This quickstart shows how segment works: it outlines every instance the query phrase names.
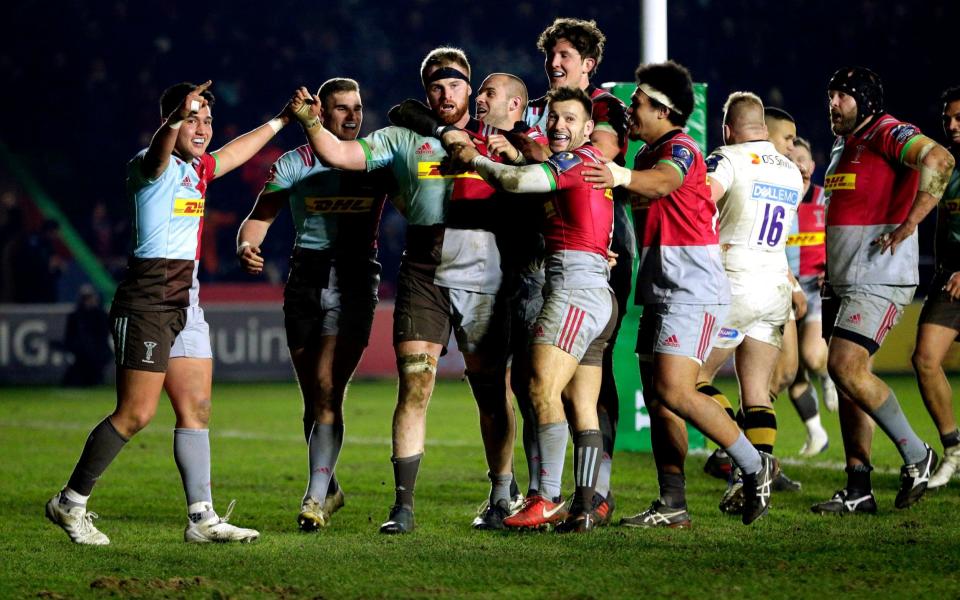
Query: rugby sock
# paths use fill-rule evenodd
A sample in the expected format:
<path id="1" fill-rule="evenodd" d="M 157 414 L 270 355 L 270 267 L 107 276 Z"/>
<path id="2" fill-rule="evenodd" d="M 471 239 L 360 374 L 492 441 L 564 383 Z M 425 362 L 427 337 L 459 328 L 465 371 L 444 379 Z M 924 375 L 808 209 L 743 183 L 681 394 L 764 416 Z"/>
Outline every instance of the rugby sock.
<path id="1" fill-rule="evenodd" d="M 395 490 L 396 494 L 395 503 L 413 510 L 414 504 L 414 490 L 421 460 L 424 454 L 420 453 L 409 457 L 393 457 L 391 460 L 393 464 L 395 481 Z"/>
<path id="2" fill-rule="evenodd" d="M 524 417 L 522 431 L 523 447 L 528 468 L 529 477 L 528 496 L 534 495 L 539 491 L 540 483 L 540 455 L 537 434 L 537 427 L 534 417 Z"/>
<path id="3" fill-rule="evenodd" d="M 328 492 L 331 478 L 334 471 L 343 442 L 344 432 L 344 424 L 321 424 L 315 422 L 308 445 L 308 452 L 310 472 L 309 484 L 305 494 L 304 500 L 309 497 L 322 501 Z"/>
<path id="4" fill-rule="evenodd" d="M 950 433 L 941 435 L 940 437 L 943 447 L 946 448 L 954 446 L 960 444 L 960 428 Z"/>
<path id="5" fill-rule="evenodd" d="M 748 440 L 760 451 L 772 454 L 776 439 L 777 431 L 777 426 L 775 410 L 771 407 L 747 407 L 744 416 L 744 432 Z"/>
<path id="6" fill-rule="evenodd" d="M 922 461 L 926 456 L 926 447 L 910 426 L 892 390 L 891 389 L 889 395 L 882 405 L 871 411 L 870 415 L 887 435 L 895 444 L 905 463 L 910 464 Z"/>
<path id="7" fill-rule="evenodd" d="M 799 397 L 791 399 L 801 420 L 805 422 L 819 415 L 817 394 L 814 386 L 811 382 Z"/>
<path id="8" fill-rule="evenodd" d="M 588 510 L 591 506 L 596 487 L 603 449 L 603 437 L 600 430 L 586 430 L 574 433 L 574 471 L 576 490 L 575 489 L 576 499 L 584 510 Z"/>
<path id="9" fill-rule="evenodd" d="M 665 505 L 671 508 L 686 508 L 685 487 L 685 475 L 682 473 L 669 473 L 658 470 L 657 475 L 660 493 L 660 499 Z"/>
<path id="10" fill-rule="evenodd" d="M 489 500 L 491 506 L 495 506 L 501 500 L 509 504 L 511 497 L 511 483 L 513 479 L 512 473 L 502 474 L 498 474 L 488 473 L 491 483 L 491 490 Z"/>
<path id="11" fill-rule="evenodd" d="M 736 441 L 731 445 L 724 449 L 745 474 L 753 474 L 759 472 L 762 466 L 760 456 L 757 449 L 752 445 L 742 431 Z"/>
<path id="12" fill-rule="evenodd" d="M 721 391 L 710 383 L 705 382 L 697 383 L 697 390 L 701 393 L 709 396 L 720 405 L 732 420 L 737 421 L 737 417 L 729 400 Z"/>
<path id="13" fill-rule="evenodd" d="M 59 504 L 69 509 L 78 506 L 86 507 L 89 497 L 90 496 L 82 495 L 68 487 L 66 487 L 62 490 L 59 502 Z"/>
<path id="14" fill-rule="evenodd" d="M 174 458 L 180 473 L 188 507 L 188 515 L 191 521 L 199 522 L 214 517 L 210 483 L 211 477 L 209 433 L 208 429 L 196 429 L 174 428 Z"/>
<path id="15" fill-rule="evenodd" d="M 540 425 L 537 430 L 540 459 L 540 493 L 551 500 L 560 496 L 561 492 L 561 483 L 563 466 L 568 438 L 568 428 L 567 421 L 544 425 Z"/>
<path id="16" fill-rule="evenodd" d="M 598 411 L 600 430 L 602 437 L 602 453 L 596 485 L 596 492 L 605 498 L 609 492 L 612 469 L 612 455 L 614 450 L 615 440 L 615 425 L 607 411 Z"/>
<path id="17" fill-rule="evenodd" d="M 872 492 L 871 477 L 870 473 L 873 469 L 871 465 L 860 464 L 852 466 L 848 466 L 844 469 L 847 475 L 847 481 L 846 490 L 860 492 L 861 495 Z"/>
<path id="18" fill-rule="evenodd" d="M 81 496 L 89 496 L 96 482 L 118 454 L 128 440 L 117 431 L 108 416 L 92 430 L 87 439 L 80 457 L 68 482 L 67 487 Z"/>

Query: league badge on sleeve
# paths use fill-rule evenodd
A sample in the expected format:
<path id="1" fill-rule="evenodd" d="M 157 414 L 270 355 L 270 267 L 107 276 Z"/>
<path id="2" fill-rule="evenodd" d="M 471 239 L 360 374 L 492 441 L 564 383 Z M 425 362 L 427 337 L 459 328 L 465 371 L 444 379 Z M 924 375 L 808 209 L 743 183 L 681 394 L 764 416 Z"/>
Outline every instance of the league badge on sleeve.
<path id="1" fill-rule="evenodd" d="M 915 126 L 905 123 L 896 126 L 892 129 L 890 135 L 895 139 L 898 144 L 903 144 L 911 138 L 920 133 L 919 131 Z"/>
<path id="2" fill-rule="evenodd" d="M 681 170 L 684 175 L 687 174 L 694 161 L 694 156 L 692 150 L 681 144 L 672 144 L 671 151 L 671 158 Z"/>
<path id="3" fill-rule="evenodd" d="M 547 161 L 556 170 L 559 175 L 569 170 L 579 164 L 583 162 L 582 158 L 573 152 L 563 151 L 552 155 Z"/>

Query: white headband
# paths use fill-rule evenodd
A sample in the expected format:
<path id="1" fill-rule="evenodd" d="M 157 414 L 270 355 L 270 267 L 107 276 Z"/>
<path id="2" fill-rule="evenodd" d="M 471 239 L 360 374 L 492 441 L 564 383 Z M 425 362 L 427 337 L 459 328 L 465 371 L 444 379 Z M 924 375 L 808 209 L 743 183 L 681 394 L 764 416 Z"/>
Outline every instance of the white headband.
<path id="1" fill-rule="evenodd" d="M 646 94 L 646 95 L 662 104 L 679 115 L 684 114 L 677 109 L 669 98 L 662 92 L 645 83 L 641 83 L 637 87 Z"/>

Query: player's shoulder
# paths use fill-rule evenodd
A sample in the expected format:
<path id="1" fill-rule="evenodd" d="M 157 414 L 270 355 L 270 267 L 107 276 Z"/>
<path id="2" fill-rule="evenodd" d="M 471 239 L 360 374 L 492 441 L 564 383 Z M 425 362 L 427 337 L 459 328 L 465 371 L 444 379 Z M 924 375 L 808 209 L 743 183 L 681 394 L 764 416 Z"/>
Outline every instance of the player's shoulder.
<path id="1" fill-rule="evenodd" d="M 884 137 L 891 138 L 900 144 L 904 143 L 913 137 L 921 133 L 919 128 L 915 125 L 901 120 L 889 114 L 883 114 L 878 117 L 877 124 L 870 129 L 864 137 L 867 139 Z"/>
<path id="2" fill-rule="evenodd" d="M 298 147 L 288 151 L 283 154 L 275 161 L 275 165 L 279 168 L 310 168 L 319 163 L 312 149 L 307 143 Z"/>

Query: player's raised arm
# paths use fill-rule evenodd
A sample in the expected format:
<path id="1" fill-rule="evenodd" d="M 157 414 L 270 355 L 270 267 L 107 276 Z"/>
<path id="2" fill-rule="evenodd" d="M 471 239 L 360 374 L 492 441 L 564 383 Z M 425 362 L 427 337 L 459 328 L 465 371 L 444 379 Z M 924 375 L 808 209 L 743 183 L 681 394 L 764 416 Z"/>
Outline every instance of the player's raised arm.
<path id="1" fill-rule="evenodd" d="M 309 144 L 316 155 L 321 161 L 328 166 L 345 170 L 358 171 L 366 170 L 366 153 L 362 144 L 354 140 L 341 140 L 332 133 L 324 128 L 320 117 L 321 107 L 321 100 L 317 94 L 312 95 L 302 86 L 295 91 L 289 105 L 292 115 L 299 121 L 303 128 Z"/>
<path id="2" fill-rule="evenodd" d="M 221 148 L 211 153 L 217 158 L 217 169 L 214 177 L 220 177 L 245 163 L 264 147 L 283 127 L 289 123 L 291 116 L 291 108 L 289 102 L 277 116 L 253 130 L 237 137 Z"/>
<path id="3" fill-rule="evenodd" d="M 154 135 L 146 153 L 141 163 L 141 173 L 147 180 L 155 180 L 166 169 L 170 156 L 174 151 L 181 127 L 186 122 L 191 122 L 200 118 L 199 113 L 204 107 L 208 106 L 208 100 L 205 94 L 213 82 L 208 80 L 188 93 L 181 104 L 166 116 L 164 122 Z"/>

